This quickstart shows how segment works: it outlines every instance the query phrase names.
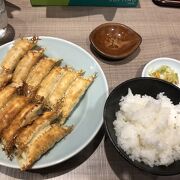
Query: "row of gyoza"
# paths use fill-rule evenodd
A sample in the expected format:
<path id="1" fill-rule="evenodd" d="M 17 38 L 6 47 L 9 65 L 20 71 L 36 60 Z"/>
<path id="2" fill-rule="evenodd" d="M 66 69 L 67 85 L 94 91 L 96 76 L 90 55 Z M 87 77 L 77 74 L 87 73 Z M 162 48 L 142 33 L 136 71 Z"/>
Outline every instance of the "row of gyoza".
<path id="1" fill-rule="evenodd" d="M 72 68 L 59 66 L 60 62 L 52 58 L 44 56 L 44 49 L 34 49 L 38 40 L 37 38 L 29 39 L 23 38 L 16 41 L 13 46 L 4 57 L 1 65 L 2 69 L 0 76 L 0 133 L 3 146 L 8 156 L 12 155 L 16 150 L 16 155 L 22 170 L 28 169 L 39 158 L 58 141 L 68 134 L 72 129 L 72 127 L 62 126 L 82 96 L 93 81 L 95 76 L 92 76 L 85 78 L 82 70 L 77 71 Z M 45 112 L 44 108 L 48 109 Z"/>

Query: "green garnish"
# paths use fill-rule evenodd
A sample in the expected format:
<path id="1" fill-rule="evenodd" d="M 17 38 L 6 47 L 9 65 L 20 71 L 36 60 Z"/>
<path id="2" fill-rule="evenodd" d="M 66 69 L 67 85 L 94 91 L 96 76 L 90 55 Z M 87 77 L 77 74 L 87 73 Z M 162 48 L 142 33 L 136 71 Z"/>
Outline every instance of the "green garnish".
<path id="1" fill-rule="evenodd" d="M 179 78 L 177 73 L 172 69 L 168 66 L 166 65 L 164 65 L 162 66 L 156 70 L 155 71 L 151 71 L 149 74 L 149 76 L 165 80 L 176 85 L 179 83 Z"/>

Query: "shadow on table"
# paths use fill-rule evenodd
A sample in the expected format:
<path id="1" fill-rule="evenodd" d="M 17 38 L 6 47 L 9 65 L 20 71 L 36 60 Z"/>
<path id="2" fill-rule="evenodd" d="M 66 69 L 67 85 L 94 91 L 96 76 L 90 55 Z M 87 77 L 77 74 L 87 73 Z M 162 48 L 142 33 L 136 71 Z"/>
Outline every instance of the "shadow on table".
<path id="1" fill-rule="evenodd" d="M 8 18 L 13 18 L 12 12 L 15 11 L 19 11 L 22 9 L 20 7 L 16 6 L 16 5 L 11 3 L 7 1 L 5 2 L 7 13 Z"/>
<path id="2" fill-rule="evenodd" d="M 108 21 L 113 21 L 114 18 L 117 10 L 117 8 L 129 8 L 127 7 L 100 7 L 92 6 L 94 7 L 88 6 L 47 6 L 46 11 L 46 17 L 49 18 L 69 18 L 76 17 L 87 16 L 91 15 L 102 14 L 103 15 L 105 20 Z M 141 8 L 140 3 L 136 6 L 138 7 L 129 7 L 132 8 Z"/>
<path id="3" fill-rule="evenodd" d="M 141 77 L 141 76 L 143 69 L 146 64 L 144 64 L 140 65 L 141 66 L 137 69 L 136 76 L 137 77 Z"/>
<path id="4" fill-rule="evenodd" d="M 70 159 L 64 162 L 57 165 L 46 168 L 34 170 L 30 170 L 25 172 L 21 172 L 20 170 L 16 169 L 8 168 L 1 166 L 0 167 L 0 172 L 9 176 L 20 179 L 41 179 L 52 178 L 58 176 L 60 176 L 74 169 L 87 160 L 93 153 L 99 145 L 102 140 L 104 136 L 104 127 L 102 126 L 98 133 L 88 146 L 87 146 L 81 151 Z"/>
<path id="5" fill-rule="evenodd" d="M 48 6 L 46 9 L 46 17 L 49 18 L 68 18 L 77 17 L 93 15 L 99 14 L 103 14 L 106 21 L 112 21 L 113 20 L 116 13 L 117 8 L 115 7 L 108 7 L 108 10 L 107 7 L 89 7 L 71 6 Z"/>
<path id="6" fill-rule="evenodd" d="M 136 168 L 130 164 L 123 158 L 121 156 L 116 150 L 112 144 L 109 138 L 105 134 L 104 143 L 105 151 L 108 162 L 111 168 L 118 178 L 122 180 L 178 180 L 180 179 L 180 175 L 172 176 L 165 176 L 167 177 L 162 176 L 158 176 L 152 175 L 148 173 L 142 171 Z"/>
<path id="7" fill-rule="evenodd" d="M 140 47 L 136 49 L 136 51 L 131 54 L 131 55 L 126 58 L 117 60 L 113 60 L 109 58 L 104 57 L 96 52 L 94 48 L 93 48 L 91 44 L 90 47 L 91 51 L 96 57 L 97 58 L 104 63 L 112 65 L 119 65 L 126 64 L 130 62 L 136 58 L 139 54 L 141 50 Z"/>

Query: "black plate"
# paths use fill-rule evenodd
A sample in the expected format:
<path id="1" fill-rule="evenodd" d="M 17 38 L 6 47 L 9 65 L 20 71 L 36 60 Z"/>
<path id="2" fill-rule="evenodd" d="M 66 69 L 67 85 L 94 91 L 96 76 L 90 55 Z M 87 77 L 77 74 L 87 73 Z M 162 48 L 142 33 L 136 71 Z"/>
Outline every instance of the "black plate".
<path id="1" fill-rule="evenodd" d="M 113 121 L 116 119 L 115 114 L 119 109 L 119 102 L 122 96 L 126 96 L 128 92 L 128 88 L 130 88 L 131 89 L 133 94 L 149 95 L 155 98 L 160 92 L 164 92 L 165 95 L 171 99 L 174 104 L 178 104 L 180 101 L 180 89 L 174 85 L 162 80 L 157 79 L 153 78 L 135 78 L 130 80 L 129 80 L 117 86 L 110 94 L 105 104 L 104 111 L 104 121 L 107 133 L 110 139 L 117 150 L 128 162 L 132 164 L 136 167 L 152 174 L 159 175 L 172 175 L 179 174 L 180 172 L 180 161 L 177 161 L 170 165 L 166 167 L 167 166 L 156 166 L 152 168 L 149 166 L 144 164 L 137 161 L 132 161 L 128 156 L 122 149 L 118 147 L 117 143 L 117 139 L 115 135 L 115 129 L 114 131 Z"/>

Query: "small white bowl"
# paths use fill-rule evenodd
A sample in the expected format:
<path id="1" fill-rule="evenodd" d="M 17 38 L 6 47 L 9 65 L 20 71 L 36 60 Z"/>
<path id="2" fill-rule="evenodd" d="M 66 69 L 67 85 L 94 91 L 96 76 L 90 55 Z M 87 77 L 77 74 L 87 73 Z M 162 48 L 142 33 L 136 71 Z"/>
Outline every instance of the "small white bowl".
<path id="1" fill-rule="evenodd" d="M 166 65 L 173 69 L 178 75 L 180 81 L 180 61 L 177 60 L 172 58 L 162 57 L 161 58 L 157 58 L 153 60 L 146 64 L 142 72 L 142 75 L 140 76 L 145 77 L 150 77 L 149 74 L 149 72 L 156 70 L 162 66 L 162 65 Z M 180 83 L 176 86 L 180 87 Z"/>

